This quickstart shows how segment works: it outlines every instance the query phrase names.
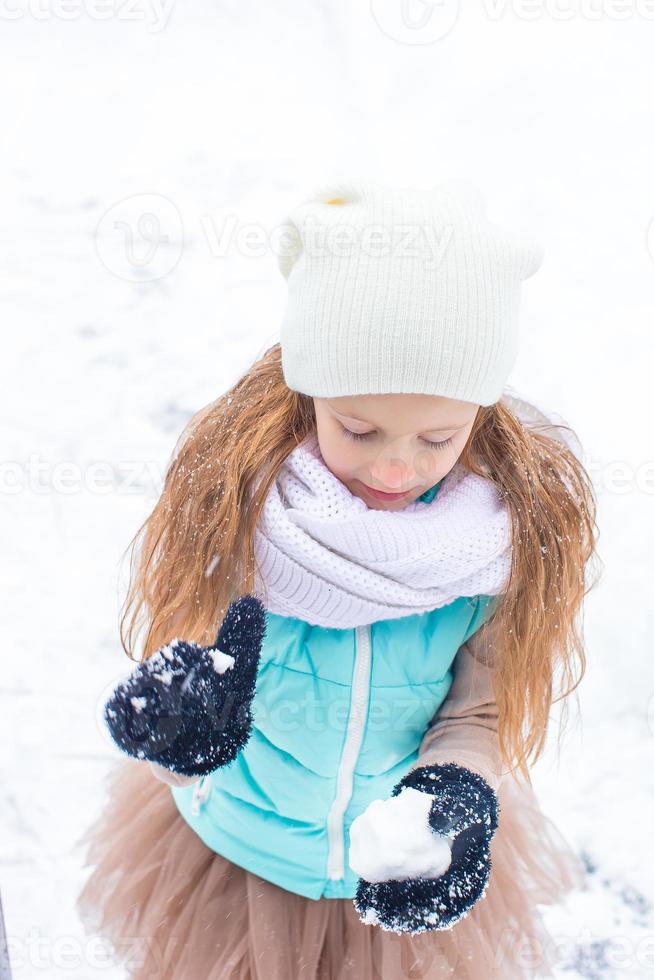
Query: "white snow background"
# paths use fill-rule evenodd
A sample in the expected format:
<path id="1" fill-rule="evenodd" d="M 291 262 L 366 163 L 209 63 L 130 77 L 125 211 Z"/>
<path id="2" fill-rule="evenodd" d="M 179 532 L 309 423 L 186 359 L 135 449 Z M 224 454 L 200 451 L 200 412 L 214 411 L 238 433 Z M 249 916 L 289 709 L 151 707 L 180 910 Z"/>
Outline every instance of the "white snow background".
<path id="1" fill-rule="evenodd" d="M 597 487 L 603 579 L 586 603 L 587 670 L 559 758 L 553 745 L 532 772 L 543 808 L 592 867 L 590 890 L 547 914 L 548 925 L 566 952 L 557 977 L 654 977 L 652 834 L 654 826 L 654 653 L 651 642 L 654 460 L 651 399 L 654 262 L 650 224 L 654 216 L 654 14 L 643 0 L 523 3 L 441 4 L 376 0 L 372 4 L 181 0 L 162 9 L 122 1 L 3 0 L 0 12 L 0 261 L 2 478 L 2 600 L 0 881 L 15 979 L 73 980 L 124 975 L 83 932 L 72 907 L 86 874 L 73 846 L 103 805 L 101 781 L 117 756 L 97 723 L 97 710 L 109 687 L 132 667 L 119 646 L 118 619 L 126 582 L 125 548 L 156 500 L 165 464 L 188 417 L 223 391 L 276 339 L 287 291 L 271 244 L 257 257 L 232 241 L 223 256 L 215 246 L 226 218 L 271 230 L 308 190 L 335 177 L 366 175 L 398 184 L 428 186 L 449 175 L 470 178 L 483 189 L 491 218 L 538 236 L 546 249 L 543 266 L 523 289 L 521 353 L 511 380 L 516 391 L 565 417 L 581 438 Z"/>

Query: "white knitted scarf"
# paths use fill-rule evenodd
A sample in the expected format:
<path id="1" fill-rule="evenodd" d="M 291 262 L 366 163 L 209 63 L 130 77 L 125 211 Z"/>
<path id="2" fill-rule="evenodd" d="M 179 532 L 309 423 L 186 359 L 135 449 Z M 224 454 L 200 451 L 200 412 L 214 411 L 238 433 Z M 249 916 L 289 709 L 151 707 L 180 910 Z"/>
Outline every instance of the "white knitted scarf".
<path id="1" fill-rule="evenodd" d="M 463 596 L 498 595 L 507 587 L 511 560 L 510 516 L 491 481 L 470 472 L 458 463 L 448 472 L 431 504 L 415 500 L 400 511 L 373 510 L 351 492 L 328 468 L 320 453 L 317 439 L 314 433 L 289 453 L 271 486 L 255 532 L 255 553 L 258 569 L 255 588 L 268 611 L 325 627 L 348 628 L 433 610 Z"/>

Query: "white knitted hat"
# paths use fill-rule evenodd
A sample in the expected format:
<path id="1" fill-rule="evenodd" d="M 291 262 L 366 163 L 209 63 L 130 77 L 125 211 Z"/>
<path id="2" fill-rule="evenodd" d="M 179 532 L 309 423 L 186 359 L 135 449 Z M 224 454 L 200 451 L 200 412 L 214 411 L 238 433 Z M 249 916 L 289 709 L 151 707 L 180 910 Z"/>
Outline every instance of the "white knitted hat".
<path id="1" fill-rule="evenodd" d="M 362 180 L 336 182 L 315 192 L 292 211 L 284 223 L 284 246 L 279 255 L 279 266 L 288 280 L 288 300 L 280 332 L 283 374 L 289 388 L 316 397 L 402 392 L 440 395 L 487 406 L 498 401 L 517 356 L 520 283 L 540 267 L 543 252 L 540 244 L 525 236 L 509 232 L 486 220 L 482 193 L 470 182 L 453 178 L 427 190 L 388 187 Z"/>

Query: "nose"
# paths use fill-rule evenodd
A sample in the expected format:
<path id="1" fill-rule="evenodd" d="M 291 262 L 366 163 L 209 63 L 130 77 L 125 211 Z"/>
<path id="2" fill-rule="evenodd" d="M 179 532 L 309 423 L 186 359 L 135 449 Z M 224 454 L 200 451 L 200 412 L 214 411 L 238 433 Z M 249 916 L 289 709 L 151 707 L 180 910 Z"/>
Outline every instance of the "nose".
<path id="1" fill-rule="evenodd" d="M 375 481 L 374 485 L 376 489 L 385 489 L 391 492 L 399 492 L 405 489 L 415 479 L 414 469 L 403 457 L 394 454 L 387 456 L 380 456 L 370 465 L 370 472 Z"/>

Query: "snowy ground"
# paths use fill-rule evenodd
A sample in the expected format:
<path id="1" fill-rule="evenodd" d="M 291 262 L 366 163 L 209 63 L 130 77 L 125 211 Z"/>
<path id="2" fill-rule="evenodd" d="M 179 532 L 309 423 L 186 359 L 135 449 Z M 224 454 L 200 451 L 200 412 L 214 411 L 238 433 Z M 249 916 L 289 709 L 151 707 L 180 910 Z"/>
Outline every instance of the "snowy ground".
<path id="1" fill-rule="evenodd" d="M 400 0 L 375 0 L 369 5 L 235 2 L 155 6 L 24 0 L 0 7 L 0 142 L 0 309 L 2 316 L 2 538 L 5 653 L 0 684 L 0 880 L 16 980 L 121 978 L 83 934 L 71 908 L 85 874 L 73 846 L 102 804 L 101 781 L 115 755 L 99 727 L 96 713 L 106 691 L 129 666 L 119 647 L 117 625 L 125 578 L 124 551 L 156 498 L 163 469 L 186 418 L 226 388 L 275 339 L 286 290 L 271 247 L 258 257 L 232 244 L 222 256 L 215 240 L 227 215 L 271 229 L 308 188 L 336 176 L 368 173 L 391 182 L 428 186 L 444 176 L 465 175 L 484 188 L 492 216 L 537 234 L 546 246 L 545 263 L 523 292 L 523 348 L 512 379 L 515 389 L 567 418 L 582 439 L 597 485 L 604 577 L 587 602 L 588 669 L 560 756 L 552 749 L 533 772 L 542 805 L 592 866 L 592 889 L 548 914 L 549 925 L 567 953 L 559 978 L 654 977 L 654 888 L 650 840 L 654 817 L 654 676 L 651 639 L 654 465 L 650 400 L 654 261 L 647 244 L 654 208 L 652 116 L 654 17 L 644 3 L 482 4 L 458 12 L 451 0 L 434 6 L 431 18 L 402 23 Z"/>

